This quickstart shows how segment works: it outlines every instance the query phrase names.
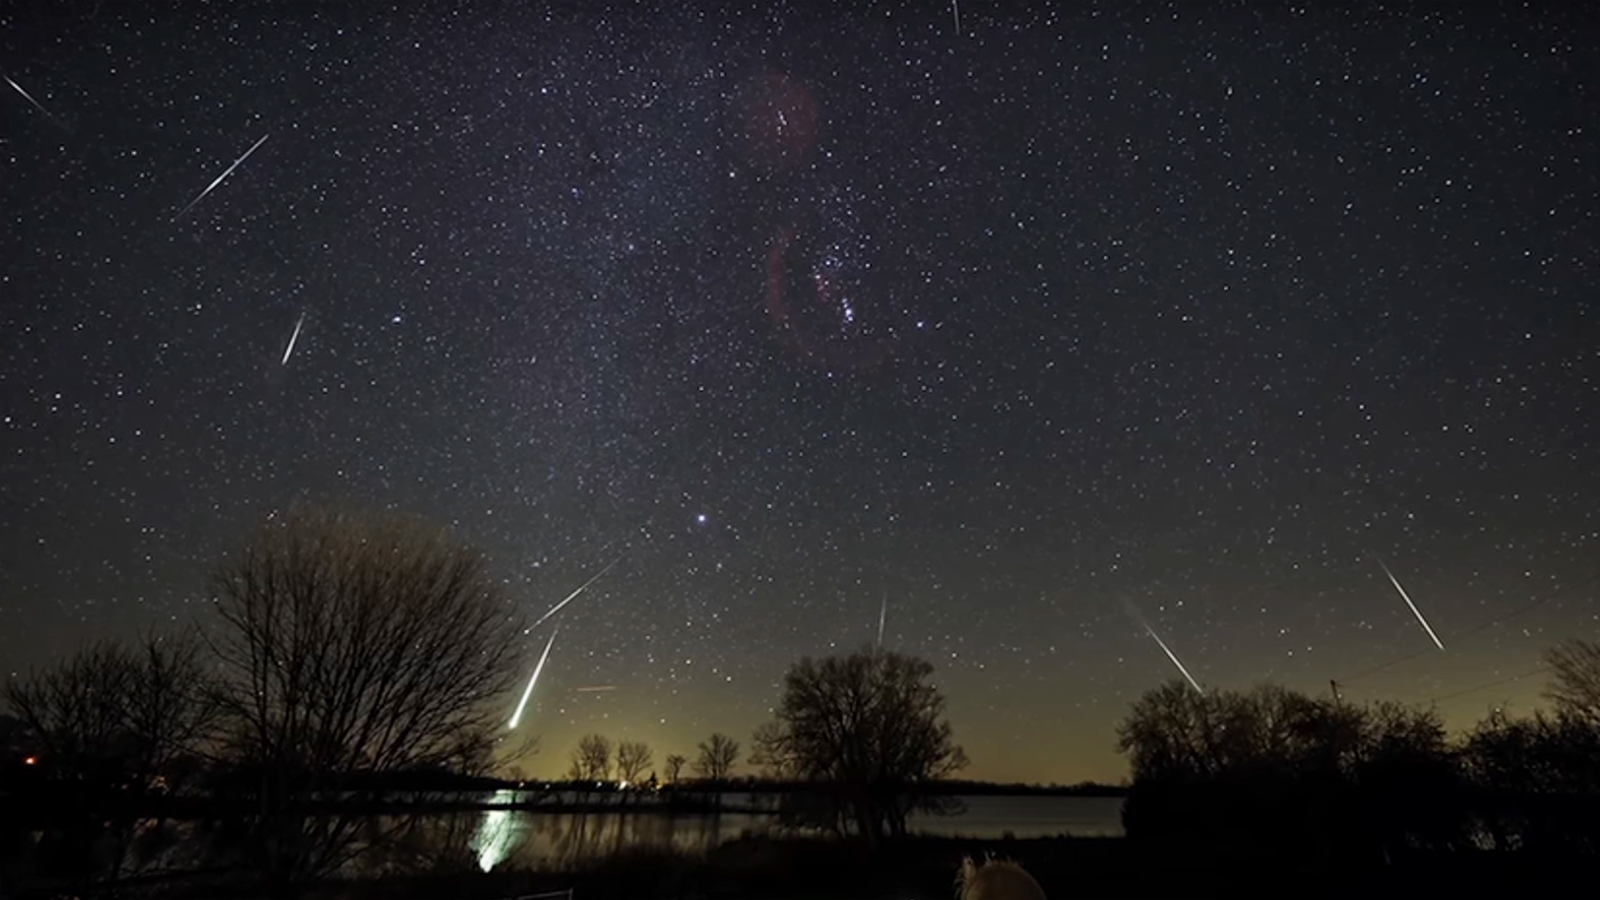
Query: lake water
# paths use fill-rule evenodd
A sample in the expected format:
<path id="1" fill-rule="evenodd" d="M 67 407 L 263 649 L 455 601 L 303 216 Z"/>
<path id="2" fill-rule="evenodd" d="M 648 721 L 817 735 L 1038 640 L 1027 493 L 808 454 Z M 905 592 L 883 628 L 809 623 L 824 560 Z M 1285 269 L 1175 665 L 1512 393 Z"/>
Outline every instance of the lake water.
<path id="1" fill-rule="evenodd" d="M 527 810 L 492 810 L 428 817 L 417 842 L 469 854 L 483 871 L 498 867 L 556 868 L 626 849 L 644 847 L 672 848 L 688 852 L 703 852 L 743 835 L 768 833 L 779 828 L 774 816 L 737 812 L 675 815 L 660 811 L 610 811 L 579 814 L 545 813 Z M 1120 820 L 1121 797 L 975 796 L 961 798 L 966 811 L 949 817 L 912 816 L 911 830 L 930 835 L 1000 838 L 1008 833 L 1019 838 L 1067 835 L 1086 837 L 1119 836 L 1123 833 Z M 750 807 L 752 799 L 746 795 L 729 795 L 724 802 L 729 807 Z M 506 791 L 485 799 L 499 803 L 516 802 L 517 793 Z"/>
<path id="2" fill-rule="evenodd" d="M 740 836 L 783 832 L 777 816 L 740 810 L 771 808 L 777 799 L 772 795 L 724 794 L 722 813 L 676 812 L 658 807 L 560 813 L 512 808 L 433 813 L 404 817 L 375 815 L 363 823 L 360 840 L 368 849 L 346 869 L 350 875 L 501 868 L 559 870 L 631 849 L 659 848 L 701 854 Z M 910 829 L 923 834 L 994 839 L 1004 837 L 1121 836 L 1121 798 L 1024 796 L 962 796 L 965 811 L 949 817 L 912 815 Z M 151 842 L 152 853 L 141 852 L 125 861 L 127 874 L 181 871 L 194 867 L 205 853 L 205 840 L 192 841 L 201 825 L 168 820 L 163 827 L 172 831 L 172 840 Z M 430 796 L 430 800 L 468 799 L 475 803 L 515 805 L 536 799 L 515 790 L 487 794 Z M 583 798 L 557 796 L 544 799 L 572 803 Z M 629 798 L 648 805 L 650 797 Z"/>

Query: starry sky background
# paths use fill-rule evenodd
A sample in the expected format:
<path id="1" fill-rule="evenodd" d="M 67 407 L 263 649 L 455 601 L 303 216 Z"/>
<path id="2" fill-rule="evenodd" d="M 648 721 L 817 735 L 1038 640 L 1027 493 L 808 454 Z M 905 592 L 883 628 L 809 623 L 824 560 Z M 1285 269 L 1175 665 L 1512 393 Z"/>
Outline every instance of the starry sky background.
<path id="1" fill-rule="evenodd" d="M 649 740 L 659 759 L 721 729 L 749 742 L 791 660 L 869 643 L 887 601 L 886 644 L 933 660 L 973 777 L 1065 782 L 1123 777 L 1112 729 L 1134 697 L 1177 672 L 1131 616 L 1137 608 L 1204 685 L 1243 688 L 1267 679 L 1318 692 L 1339 677 L 1349 699 L 1433 700 L 1456 727 L 1503 701 L 1525 711 L 1537 703 L 1539 651 L 1564 636 L 1600 637 L 1600 513 L 1599 15 L 1587 4 L 1384 7 L 1351 4 L 999 5 L 968 1 L 957 33 L 949 4 L 455 4 L 5 4 L 1 17 L 0 162 L 0 661 L 10 673 L 49 662 L 89 639 L 201 620 L 206 573 L 267 512 L 304 499 L 393 507 L 449 524 L 486 552 L 521 610 L 536 616 L 620 554 L 619 565 L 568 608 L 529 722 L 545 743 L 529 772 L 556 774 L 582 732 Z M 1369 554 L 1387 561 L 1447 645 L 1437 652 Z M 262 136 L 268 139 L 191 210 L 179 212 Z M 547 631 L 527 637 L 530 671 Z"/>

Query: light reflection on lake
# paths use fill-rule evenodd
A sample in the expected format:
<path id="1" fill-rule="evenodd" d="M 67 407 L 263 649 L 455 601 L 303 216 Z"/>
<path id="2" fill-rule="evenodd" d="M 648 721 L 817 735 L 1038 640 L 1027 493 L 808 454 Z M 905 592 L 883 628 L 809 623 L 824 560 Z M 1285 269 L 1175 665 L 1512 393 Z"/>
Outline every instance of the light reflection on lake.
<path id="1" fill-rule="evenodd" d="M 500 862 L 518 842 L 525 827 L 519 827 L 520 821 L 517 812 L 505 808 L 486 811 L 469 846 L 477 855 L 477 861 L 482 871 L 487 872 Z M 516 797 L 516 792 L 511 790 L 498 790 L 491 799 L 492 803 L 512 803 Z"/>
<path id="2" fill-rule="evenodd" d="M 528 810 L 495 810 L 447 815 L 475 818 L 476 825 L 468 845 L 483 872 L 499 866 L 538 869 L 562 868 L 607 856 L 621 850 L 653 848 L 700 854 L 744 834 L 762 834 L 780 828 L 774 816 L 732 811 L 715 814 L 620 809 L 613 811 L 581 813 L 547 813 Z M 1120 797 L 976 796 L 962 798 L 967 811 L 952 817 L 911 816 L 911 830 L 930 835 L 956 835 L 992 839 L 1009 834 L 1019 838 L 1071 835 L 1084 837 L 1121 836 Z M 735 809 L 754 805 L 749 795 L 726 795 L 723 805 Z M 515 791 L 502 791 L 484 799 L 497 804 L 520 800 Z M 442 829 L 446 835 L 466 832 L 459 824 Z"/>

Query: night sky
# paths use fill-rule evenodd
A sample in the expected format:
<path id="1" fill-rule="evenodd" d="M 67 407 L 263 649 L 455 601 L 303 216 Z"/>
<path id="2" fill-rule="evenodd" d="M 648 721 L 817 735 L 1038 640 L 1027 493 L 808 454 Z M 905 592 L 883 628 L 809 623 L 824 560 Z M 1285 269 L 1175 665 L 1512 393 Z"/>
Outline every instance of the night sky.
<path id="1" fill-rule="evenodd" d="M 932 660 L 973 777 L 1063 782 L 1124 776 L 1112 729 L 1135 697 L 1179 672 L 1137 621 L 1140 613 L 1205 687 L 1247 687 L 1266 680 L 1325 694 L 1336 677 L 1349 699 L 1434 700 L 1454 728 L 1500 703 L 1535 708 L 1540 651 L 1566 636 L 1600 636 L 1600 399 L 1600 16 L 1589 4 L 1428 6 L 962 4 L 928 3 L 643 5 L 7 3 L 0 11 L 0 498 L 0 666 L 21 673 L 92 639 L 209 618 L 206 574 L 266 513 L 306 499 L 402 510 L 448 524 L 486 553 L 521 612 L 535 618 L 615 558 L 618 565 L 569 606 L 526 727 L 545 742 L 528 771 L 555 775 L 582 732 L 649 740 L 659 760 L 720 729 L 744 740 L 766 716 L 790 661 L 871 643 L 887 602 L 886 645 Z M 1376 560 L 1386 563 L 1446 645 L 1437 651 Z M 526 637 L 530 672 L 551 625 Z"/>

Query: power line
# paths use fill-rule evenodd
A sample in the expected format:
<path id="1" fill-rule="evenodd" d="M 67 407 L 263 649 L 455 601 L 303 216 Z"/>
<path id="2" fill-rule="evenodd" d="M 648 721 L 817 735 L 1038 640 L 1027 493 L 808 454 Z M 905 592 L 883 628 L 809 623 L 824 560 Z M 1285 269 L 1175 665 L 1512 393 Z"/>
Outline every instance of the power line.
<path id="1" fill-rule="evenodd" d="M 1417 651 L 1345 677 L 1338 680 L 1342 683 L 1347 683 L 1364 678 L 1383 670 L 1418 657 L 1436 652 L 1431 649 Z"/>
<path id="2" fill-rule="evenodd" d="M 1425 701 L 1430 704 L 1435 704 L 1509 683 L 1522 679 L 1546 670 L 1546 666 L 1542 665 L 1526 672 L 1439 697 Z"/>
<path id="3" fill-rule="evenodd" d="M 1600 579 L 1600 570 L 1588 577 L 1484 622 L 1458 635 L 1452 635 L 1452 644 L 1524 614 L 1569 593 L 1586 586 Z M 1361 679 L 1399 664 L 1434 651 L 1425 649 L 1405 655 L 1338 680 L 1342 684 Z"/>
<path id="4" fill-rule="evenodd" d="M 1600 579 L 1600 570 L 1589 577 L 1511 611 L 1497 618 L 1488 621 L 1452 639 L 1455 640 L 1463 639 L 1498 624 L 1519 616 L 1579 588 L 1583 587 Z"/>

